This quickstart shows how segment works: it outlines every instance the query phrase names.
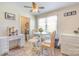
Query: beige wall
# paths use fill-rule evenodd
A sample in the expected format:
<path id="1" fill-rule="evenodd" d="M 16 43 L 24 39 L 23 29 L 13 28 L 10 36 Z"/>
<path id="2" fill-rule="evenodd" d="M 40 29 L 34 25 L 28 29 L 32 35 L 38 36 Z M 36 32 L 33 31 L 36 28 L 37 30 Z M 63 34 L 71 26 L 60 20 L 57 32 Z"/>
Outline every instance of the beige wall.
<path id="1" fill-rule="evenodd" d="M 61 33 L 74 34 L 73 31 L 77 29 L 79 26 L 79 5 L 75 5 L 75 6 L 68 7 L 58 12 L 58 15 L 59 19 L 58 17 L 60 27 L 59 25 L 60 28 L 60 31 Z M 66 12 L 72 11 L 75 10 L 76 10 L 77 14 L 78 15 L 74 15 L 65 17 L 62 15 Z"/>
<path id="2" fill-rule="evenodd" d="M 30 18 L 30 29 L 33 29 L 34 27 L 34 23 L 35 21 L 34 16 L 33 16 L 29 13 L 25 12 L 27 11 L 21 10 L 23 9 L 19 7 L 14 3 L 0 3 L 0 36 L 4 36 L 7 35 L 7 27 L 15 26 L 17 30 L 18 28 L 20 34 L 21 32 L 20 20 L 20 16 L 26 16 Z M 7 12 L 12 13 L 16 15 L 16 20 L 6 20 L 4 14 L 5 16 L 5 12 Z"/>

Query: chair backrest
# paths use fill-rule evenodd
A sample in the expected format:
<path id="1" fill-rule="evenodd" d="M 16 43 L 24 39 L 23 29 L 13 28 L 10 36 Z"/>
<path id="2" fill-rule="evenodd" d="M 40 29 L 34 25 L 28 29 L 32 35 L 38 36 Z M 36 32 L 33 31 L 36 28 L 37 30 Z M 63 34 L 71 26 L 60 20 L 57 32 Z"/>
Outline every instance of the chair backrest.
<path id="1" fill-rule="evenodd" d="M 51 40 L 50 47 L 53 48 L 54 48 L 55 42 L 55 31 L 51 33 Z"/>

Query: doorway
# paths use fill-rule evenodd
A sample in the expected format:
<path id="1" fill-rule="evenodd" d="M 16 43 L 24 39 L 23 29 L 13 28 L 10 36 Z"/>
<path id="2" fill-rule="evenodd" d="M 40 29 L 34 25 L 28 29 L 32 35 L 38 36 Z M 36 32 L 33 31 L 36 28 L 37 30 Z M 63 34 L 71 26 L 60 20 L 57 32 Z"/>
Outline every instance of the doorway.
<path id="1" fill-rule="evenodd" d="M 30 29 L 29 30 L 30 26 L 29 23 L 30 25 L 30 19 L 29 18 L 25 16 L 21 16 L 21 33 L 25 35 L 25 40 L 27 41 L 29 38 L 29 31 Z"/>

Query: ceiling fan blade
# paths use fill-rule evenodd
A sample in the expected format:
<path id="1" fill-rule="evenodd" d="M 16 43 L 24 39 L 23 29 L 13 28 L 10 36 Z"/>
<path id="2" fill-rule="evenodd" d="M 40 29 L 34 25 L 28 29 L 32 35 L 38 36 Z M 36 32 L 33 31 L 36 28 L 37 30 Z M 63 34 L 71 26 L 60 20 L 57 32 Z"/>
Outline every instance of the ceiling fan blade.
<path id="1" fill-rule="evenodd" d="M 29 11 L 32 12 L 32 10 Z"/>
<path id="2" fill-rule="evenodd" d="M 31 8 L 33 7 L 27 6 L 23 6 L 26 8 Z"/>
<path id="3" fill-rule="evenodd" d="M 39 9 L 44 9 L 46 7 L 39 7 Z"/>

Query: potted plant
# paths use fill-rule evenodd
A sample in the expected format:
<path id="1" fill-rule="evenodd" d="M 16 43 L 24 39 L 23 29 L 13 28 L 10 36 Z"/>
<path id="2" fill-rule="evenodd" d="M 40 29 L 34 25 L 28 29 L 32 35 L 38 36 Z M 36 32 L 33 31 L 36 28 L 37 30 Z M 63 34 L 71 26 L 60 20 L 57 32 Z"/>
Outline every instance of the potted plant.
<path id="1" fill-rule="evenodd" d="M 40 36 L 42 42 L 43 40 L 42 39 L 42 35 L 43 29 L 41 28 L 39 28 Z"/>

